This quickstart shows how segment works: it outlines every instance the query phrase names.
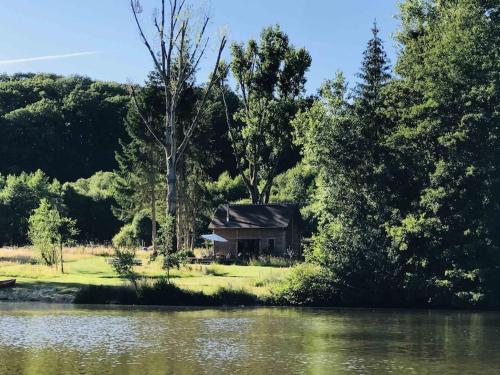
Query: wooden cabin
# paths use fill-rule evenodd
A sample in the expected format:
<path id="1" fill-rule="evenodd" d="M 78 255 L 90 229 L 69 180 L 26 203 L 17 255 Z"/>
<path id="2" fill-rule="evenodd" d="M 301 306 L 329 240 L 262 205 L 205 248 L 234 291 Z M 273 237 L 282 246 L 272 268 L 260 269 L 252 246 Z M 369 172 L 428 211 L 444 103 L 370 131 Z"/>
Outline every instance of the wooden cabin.
<path id="1" fill-rule="evenodd" d="M 226 239 L 228 242 L 214 242 L 214 250 L 217 255 L 229 258 L 243 257 L 248 258 L 257 257 L 261 255 L 288 256 L 291 250 L 295 256 L 300 255 L 301 247 L 301 222 L 300 213 L 296 205 L 284 204 L 224 204 L 219 206 L 208 227 L 216 234 Z"/>

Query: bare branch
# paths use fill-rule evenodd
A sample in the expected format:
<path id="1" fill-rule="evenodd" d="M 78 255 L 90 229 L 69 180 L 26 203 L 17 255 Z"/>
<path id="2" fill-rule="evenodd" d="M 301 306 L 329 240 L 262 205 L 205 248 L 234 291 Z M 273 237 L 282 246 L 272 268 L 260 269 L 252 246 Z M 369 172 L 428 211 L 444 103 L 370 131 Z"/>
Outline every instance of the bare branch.
<path id="1" fill-rule="evenodd" d="M 134 0 L 130 0 L 130 4 L 135 21 L 136 24 L 138 28 L 140 35 L 152 58 L 156 67 L 161 74 L 162 71 L 161 66 L 155 54 L 144 33 L 142 27 L 138 18 L 138 13 L 140 13 L 139 8 L 140 4 L 137 0 L 135 4 L 134 5 Z"/>
<path id="2" fill-rule="evenodd" d="M 202 27 L 200 31 L 192 54 L 190 60 L 194 60 L 196 56 L 198 50 L 203 38 L 203 36 L 205 33 L 205 31 L 209 21 L 209 17 L 205 17 L 205 19 Z M 207 41 L 208 43 L 208 39 L 207 37 Z"/>

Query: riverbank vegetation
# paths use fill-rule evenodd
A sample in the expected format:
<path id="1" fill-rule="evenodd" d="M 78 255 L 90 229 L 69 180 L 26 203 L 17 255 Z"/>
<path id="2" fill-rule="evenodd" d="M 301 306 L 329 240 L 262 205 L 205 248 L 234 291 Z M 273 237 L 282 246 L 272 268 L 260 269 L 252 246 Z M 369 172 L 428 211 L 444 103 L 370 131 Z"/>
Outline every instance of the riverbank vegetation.
<path id="1" fill-rule="evenodd" d="M 204 37 L 174 41 L 177 56 L 151 53 L 154 68 L 144 85 L 127 86 L 93 81 L 86 78 L 25 74 L 0 77 L 0 153 L 0 239 L 0 245 L 27 245 L 30 217 L 45 199 L 65 217 L 75 220 L 74 242 L 114 243 L 117 248 L 151 246 L 157 262 L 144 261 L 139 273 L 151 278 L 164 277 L 166 268 L 174 285 L 198 292 L 213 293 L 229 284 L 257 296 L 269 293 L 279 304 L 337 306 L 500 307 L 500 301 L 500 173 L 500 7 L 496 1 L 464 0 L 453 1 L 405 0 L 400 4 L 400 26 L 394 37 L 400 52 L 391 66 L 375 23 L 360 65 L 358 81 L 350 86 L 341 72 L 333 72 L 314 95 L 306 95 L 304 88 L 311 59 L 306 47 L 296 47 L 279 25 L 264 28 L 259 39 L 231 45 L 230 61 L 218 63 L 206 83 L 198 83 L 188 61 L 189 75 L 175 78 L 176 70 L 156 60 L 156 55 L 175 65 L 184 56 L 198 56 Z M 290 202 L 300 205 L 305 236 L 313 238 L 291 273 L 276 268 L 278 283 L 273 276 L 256 276 L 264 267 L 217 266 L 171 269 L 172 255 L 201 245 L 199 235 L 206 231 L 211 216 L 219 203 L 244 201 L 253 203 Z M 115 285 L 119 278 L 97 256 L 71 261 L 71 251 L 65 259 L 66 275 L 53 275 L 53 279 L 75 278 L 85 284 Z M 23 277 L 36 272 L 39 265 L 2 265 L 0 275 Z M 138 26 L 142 28 L 139 2 L 131 2 Z M 189 34 L 188 19 L 176 24 L 181 35 Z M 168 236 L 159 236 L 163 222 L 172 226 Z M 227 40 L 224 35 L 219 46 L 223 49 Z M 155 286 L 145 286 L 142 292 L 154 290 Z M 84 263 L 96 272 L 86 273 Z"/>

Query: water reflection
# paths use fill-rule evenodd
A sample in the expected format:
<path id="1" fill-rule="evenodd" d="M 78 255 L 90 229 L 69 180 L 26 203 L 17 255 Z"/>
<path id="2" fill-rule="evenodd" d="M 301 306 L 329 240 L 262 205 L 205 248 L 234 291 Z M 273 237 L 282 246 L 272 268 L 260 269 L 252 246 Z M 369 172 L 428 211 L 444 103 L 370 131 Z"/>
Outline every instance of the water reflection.
<path id="1" fill-rule="evenodd" d="M 201 310 L 117 308 L 88 308 L 35 304 L 31 305 L 0 303 L 0 375 L 37 374 L 234 374 L 388 374 L 500 374 L 500 313 L 435 312 L 394 310 L 330 310 L 258 309 Z"/>

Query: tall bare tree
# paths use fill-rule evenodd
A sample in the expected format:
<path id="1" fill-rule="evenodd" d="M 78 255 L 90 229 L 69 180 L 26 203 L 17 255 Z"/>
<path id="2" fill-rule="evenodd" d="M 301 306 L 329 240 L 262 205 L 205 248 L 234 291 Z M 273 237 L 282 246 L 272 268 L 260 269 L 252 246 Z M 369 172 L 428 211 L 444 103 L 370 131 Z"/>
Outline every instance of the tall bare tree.
<path id="1" fill-rule="evenodd" d="M 195 76 L 209 43 L 209 38 L 206 34 L 208 24 L 210 19 L 208 15 L 203 16 L 199 28 L 195 26 L 186 0 L 168 0 L 167 5 L 165 0 L 161 0 L 159 9 L 153 14 L 153 22 L 158 45 L 156 49 L 146 35 L 139 17 L 143 10 L 139 0 L 130 0 L 130 5 L 140 36 L 152 59 L 163 85 L 164 93 L 164 134 L 156 134 L 151 124 L 151 119 L 141 114 L 141 118 L 145 126 L 153 135 L 156 140 L 162 146 L 166 160 L 167 202 L 167 214 L 175 218 L 177 209 L 176 188 L 177 167 L 196 128 L 208 97 L 217 79 L 218 66 L 227 41 L 226 36 L 222 36 L 218 47 L 216 61 L 203 95 L 193 106 L 193 116 L 189 124 L 182 129 L 177 125 L 177 113 L 180 100 L 188 83 L 195 80 Z M 131 87 L 132 98 L 140 113 L 141 109 L 136 97 L 134 88 Z"/>

